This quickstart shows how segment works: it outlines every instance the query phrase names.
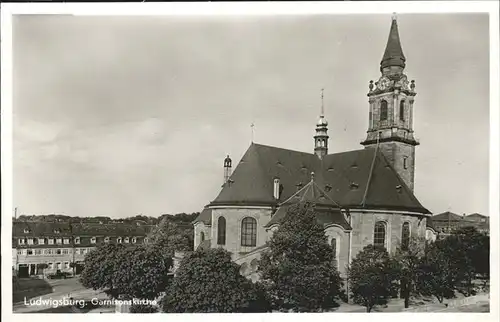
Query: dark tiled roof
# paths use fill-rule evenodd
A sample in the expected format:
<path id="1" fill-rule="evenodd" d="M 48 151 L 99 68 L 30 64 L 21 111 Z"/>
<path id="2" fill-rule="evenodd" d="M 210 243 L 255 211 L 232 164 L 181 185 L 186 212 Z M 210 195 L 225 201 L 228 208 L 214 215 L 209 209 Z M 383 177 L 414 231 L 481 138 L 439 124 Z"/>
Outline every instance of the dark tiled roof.
<path id="1" fill-rule="evenodd" d="M 32 237 L 36 238 L 41 237 L 50 237 L 89 236 L 131 236 L 146 236 L 154 226 L 150 225 L 134 225 L 118 223 L 111 224 L 77 223 L 72 224 L 68 223 L 38 222 L 27 222 L 17 221 L 13 223 L 13 237 Z"/>
<path id="2" fill-rule="evenodd" d="M 371 209 L 402 210 L 429 213 L 420 203 L 388 162 L 380 151 L 375 155 L 375 149 L 364 149 L 327 155 L 322 160 L 313 154 L 289 150 L 257 144 L 252 144 L 247 151 L 231 176 L 231 182 L 224 185 L 222 190 L 211 205 L 264 205 L 275 206 L 291 197 L 297 190 L 297 184 L 307 184 L 311 179 L 311 172 L 315 172 L 315 182 L 326 190 L 329 185 L 328 197 L 343 207 L 351 207 Z M 280 179 L 282 190 L 279 201 L 273 198 L 273 184 L 276 177 Z M 371 180 L 368 189 L 366 189 L 371 166 L 374 156 L 376 157 Z M 366 190 L 366 198 L 363 206 L 362 202 Z"/>
<path id="3" fill-rule="evenodd" d="M 200 222 L 200 221 L 207 225 L 209 225 L 211 224 L 211 220 L 212 210 L 207 208 L 205 208 L 193 222 L 193 223 Z"/>
<path id="4" fill-rule="evenodd" d="M 332 224 L 336 224 L 340 226 L 347 231 L 352 229 L 346 221 L 343 215 L 339 209 L 332 208 L 326 207 L 315 207 L 315 213 L 317 221 L 320 225 L 327 226 Z M 289 204 L 282 206 L 278 209 L 269 222 L 265 227 L 270 227 L 275 224 L 279 224 L 285 219 L 288 208 L 292 205 Z"/>

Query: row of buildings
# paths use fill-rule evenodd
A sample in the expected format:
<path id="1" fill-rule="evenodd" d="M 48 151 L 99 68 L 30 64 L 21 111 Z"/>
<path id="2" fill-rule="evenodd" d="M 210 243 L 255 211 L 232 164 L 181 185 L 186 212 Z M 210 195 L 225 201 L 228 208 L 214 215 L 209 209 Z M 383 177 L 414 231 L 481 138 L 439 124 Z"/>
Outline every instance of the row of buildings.
<path id="1" fill-rule="evenodd" d="M 20 277 L 24 277 L 61 272 L 73 272 L 72 263 L 79 264 L 83 262 L 85 255 L 99 245 L 105 243 L 138 244 L 147 243 L 147 236 L 154 226 L 137 223 L 128 224 L 118 223 L 107 224 L 93 223 L 78 223 L 27 221 L 13 221 L 12 248 L 13 272 Z M 82 267 L 81 265 L 74 265 L 77 274 Z M 41 264 L 46 264 L 47 268 L 43 268 Z"/>

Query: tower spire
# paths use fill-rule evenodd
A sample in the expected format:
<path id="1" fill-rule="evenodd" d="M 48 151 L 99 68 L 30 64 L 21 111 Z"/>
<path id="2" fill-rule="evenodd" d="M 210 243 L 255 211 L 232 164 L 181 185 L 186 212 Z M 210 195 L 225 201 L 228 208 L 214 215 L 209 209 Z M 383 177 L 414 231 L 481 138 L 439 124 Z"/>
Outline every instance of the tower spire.
<path id="1" fill-rule="evenodd" d="M 394 13 L 392 17 L 392 21 L 391 25 L 388 39 L 386 47 L 381 63 L 381 71 L 389 67 L 399 67 L 403 69 L 405 68 L 405 63 L 406 59 L 403 53 L 400 41 L 397 22 L 396 14 Z"/>
<path id="2" fill-rule="evenodd" d="M 324 87 L 321 90 L 321 112 L 320 117 L 316 125 L 316 135 L 314 136 L 315 146 L 314 150 L 317 156 L 321 158 L 328 153 L 328 138 L 329 138 L 327 133 L 328 129 L 328 123 L 324 116 Z"/>

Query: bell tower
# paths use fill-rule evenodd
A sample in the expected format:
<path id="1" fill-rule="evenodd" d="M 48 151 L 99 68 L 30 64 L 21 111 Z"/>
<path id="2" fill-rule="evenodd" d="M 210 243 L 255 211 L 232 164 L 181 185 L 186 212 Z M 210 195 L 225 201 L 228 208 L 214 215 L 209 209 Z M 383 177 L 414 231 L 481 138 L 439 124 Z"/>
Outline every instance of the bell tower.
<path id="1" fill-rule="evenodd" d="M 415 157 L 415 147 L 420 143 L 414 138 L 413 123 L 413 116 L 414 98 L 416 94 L 414 81 L 409 82 L 404 72 L 406 60 L 401 47 L 396 17 L 393 15 L 387 45 L 380 66 L 381 75 L 377 82 L 370 81 L 368 97 L 369 105 L 369 124 L 366 138 L 361 144 L 370 149 L 378 146 L 412 192 L 414 189 Z"/>
<path id="2" fill-rule="evenodd" d="M 328 131 L 328 123 L 324 116 L 323 92 L 323 88 L 321 91 L 321 112 L 320 117 L 316 125 L 316 134 L 314 137 L 315 148 L 314 149 L 315 154 L 321 159 L 328 154 L 328 141 L 329 137 L 327 133 Z"/>

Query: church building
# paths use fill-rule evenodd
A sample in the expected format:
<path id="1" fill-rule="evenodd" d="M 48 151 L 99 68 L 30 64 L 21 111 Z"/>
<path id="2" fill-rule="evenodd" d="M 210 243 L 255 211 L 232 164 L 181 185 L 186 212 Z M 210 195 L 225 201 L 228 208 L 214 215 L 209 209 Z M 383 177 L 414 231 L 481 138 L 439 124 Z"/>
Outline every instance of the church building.
<path id="1" fill-rule="evenodd" d="M 402 243 L 408 243 L 410 236 L 426 238 L 427 220 L 431 213 L 414 196 L 415 149 L 419 142 L 414 138 L 413 123 L 414 100 L 416 95 L 414 81 L 409 82 L 405 73 L 406 59 L 402 51 L 396 18 L 393 17 L 388 40 L 380 66 L 380 75 L 377 82 L 369 81 L 368 103 L 369 107 L 367 137 L 361 144 L 364 148 L 358 150 L 328 154 L 328 123 L 324 116 L 323 108 L 316 125 L 316 135 L 312 138 L 314 145 L 312 153 L 295 151 L 281 148 L 252 143 L 234 170 L 229 155 L 224 161 L 224 185 L 216 198 L 206 206 L 194 222 L 194 246 L 205 248 L 222 247 L 233 254 L 233 258 L 241 267 L 242 274 L 254 280 L 258 278 L 256 271 L 261 253 L 266 250 L 268 241 L 284 217 L 289 206 L 301 201 L 309 201 L 316 205 L 317 220 L 323 227 L 336 259 L 336 263 L 341 276 L 345 276 L 346 267 L 365 246 L 372 244 L 384 246 L 391 254 Z"/>

